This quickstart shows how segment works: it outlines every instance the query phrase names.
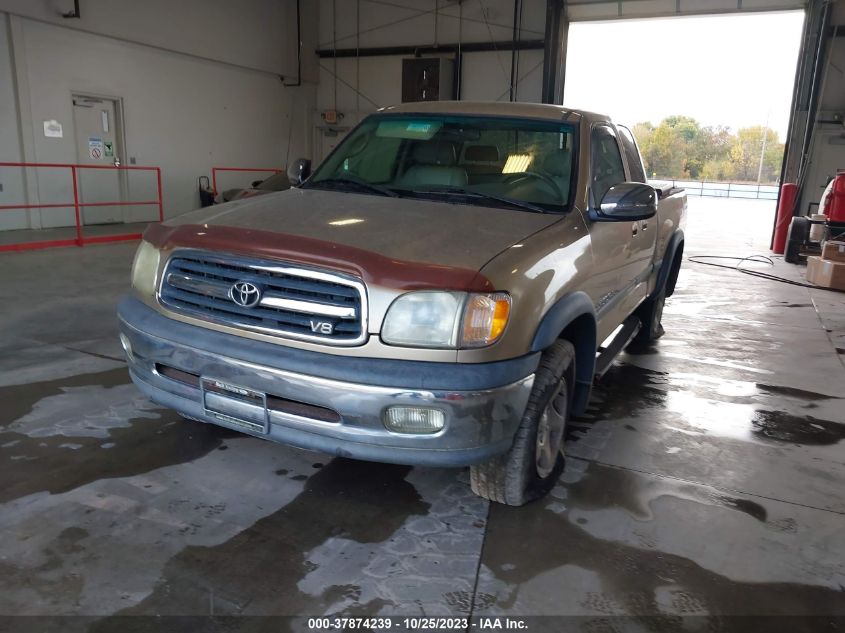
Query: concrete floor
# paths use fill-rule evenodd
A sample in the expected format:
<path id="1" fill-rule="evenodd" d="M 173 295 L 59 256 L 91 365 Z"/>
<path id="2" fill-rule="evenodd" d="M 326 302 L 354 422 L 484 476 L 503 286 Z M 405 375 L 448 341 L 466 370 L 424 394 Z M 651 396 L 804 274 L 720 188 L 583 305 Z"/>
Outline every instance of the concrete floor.
<path id="1" fill-rule="evenodd" d="M 845 617 L 845 366 L 845 295 L 765 281 L 727 270 L 687 263 L 664 318 L 667 333 L 655 346 L 623 355 L 598 386 L 588 417 L 571 422 L 566 473 L 548 499 L 520 509 L 491 505 L 469 493 L 467 471 L 424 469 L 349 461 L 280 446 L 202 424 L 186 422 L 149 402 L 130 384 L 116 340 L 114 306 L 126 287 L 133 244 L 0 255 L 0 567 L 0 615 L 90 616 L 42 622 L 41 630 L 141 630 L 122 615 L 468 615 L 569 616 L 530 621 L 530 630 L 633 631 L 829 630 L 834 616 Z M 767 250 L 773 203 L 691 199 L 686 253 L 749 255 Z M 6 629 L 34 630 L 31 619 L 5 619 Z M 274 621 L 274 630 L 308 630 L 305 622 Z M 774 271 L 799 280 L 800 269 L 775 261 Z M 773 616 L 770 621 L 735 616 Z"/>
<path id="2" fill-rule="evenodd" d="M 69 240 L 76 239 L 76 227 L 57 227 L 55 228 L 0 231 L 0 246 L 17 245 L 22 247 L 33 242 Z M 133 222 L 131 223 L 119 223 L 95 225 L 88 225 L 83 227 L 83 238 L 87 239 L 136 233 L 142 233 L 152 222 Z"/>

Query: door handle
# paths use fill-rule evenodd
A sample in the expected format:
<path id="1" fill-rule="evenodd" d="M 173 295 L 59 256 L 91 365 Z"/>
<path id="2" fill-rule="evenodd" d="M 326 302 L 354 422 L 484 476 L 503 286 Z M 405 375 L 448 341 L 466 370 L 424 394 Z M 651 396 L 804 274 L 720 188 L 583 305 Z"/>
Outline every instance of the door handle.
<path id="1" fill-rule="evenodd" d="M 643 220 L 642 223 L 642 229 L 645 230 L 648 228 L 648 224 L 647 220 Z"/>
<path id="2" fill-rule="evenodd" d="M 635 236 L 638 234 L 638 225 L 635 221 L 633 224 L 632 222 L 632 235 Z"/>

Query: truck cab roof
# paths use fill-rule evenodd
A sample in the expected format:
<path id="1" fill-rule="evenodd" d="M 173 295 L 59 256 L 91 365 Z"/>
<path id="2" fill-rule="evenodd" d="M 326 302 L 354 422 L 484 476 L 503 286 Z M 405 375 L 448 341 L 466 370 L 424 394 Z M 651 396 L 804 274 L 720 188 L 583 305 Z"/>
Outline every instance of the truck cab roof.
<path id="1" fill-rule="evenodd" d="M 382 108 L 377 112 L 384 113 L 412 113 L 472 115 L 483 116 L 501 116 L 548 119 L 547 120 L 576 122 L 584 119 L 588 122 L 607 122 L 611 119 L 606 115 L 587 111 L 568 108 L 563 105 L 507 102 L 461 101 L 431 101 L 407 103 Z"/>

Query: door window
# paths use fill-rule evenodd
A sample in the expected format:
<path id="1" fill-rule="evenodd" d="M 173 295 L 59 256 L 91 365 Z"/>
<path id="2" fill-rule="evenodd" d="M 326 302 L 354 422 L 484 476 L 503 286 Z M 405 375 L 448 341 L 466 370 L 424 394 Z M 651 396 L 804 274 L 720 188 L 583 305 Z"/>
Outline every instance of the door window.
<path id="1" fill-rule="evenodd" d="M 617 126 L 620 134 L 620 140 L 625 153 L 630 175 L 629 180 L 633 182 L 647 183 L 645 171 L 641 157 L 632 133 L 626 126 Z"/>
<path id="2" fill-rule="evenodd" d="M 624 182 L 626 178 L 621 156 L 615 133 L 611 128 L 604 126 L 598 126 L 593 129 L 592 136 L 591 185 L 594 204 L 598 206 L 611 186 Z"/>

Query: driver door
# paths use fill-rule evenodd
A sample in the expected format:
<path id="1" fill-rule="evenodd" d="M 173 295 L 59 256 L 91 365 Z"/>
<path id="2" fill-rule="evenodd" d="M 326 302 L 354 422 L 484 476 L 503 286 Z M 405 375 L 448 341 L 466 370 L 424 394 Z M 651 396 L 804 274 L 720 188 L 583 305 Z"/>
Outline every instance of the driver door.
<path id="1" fill-rule="evenodd" d="M 628 222 L 588 221 L 591 240 L 594 272 L 589 292 L 594 303 L 598 320 L 599 340 L 604 340 L 636 307 L 645 298 L 646 284 L 639 280 L 642 264 L 639 242 L 641 230 L 639 221 Z M 603 197 L 612 186 L 627 181 L 627 176 L 616 130 L 607 124 L 594 125 L 591 131 L 590 204 L 594 209 L 599 206 Z"/>

